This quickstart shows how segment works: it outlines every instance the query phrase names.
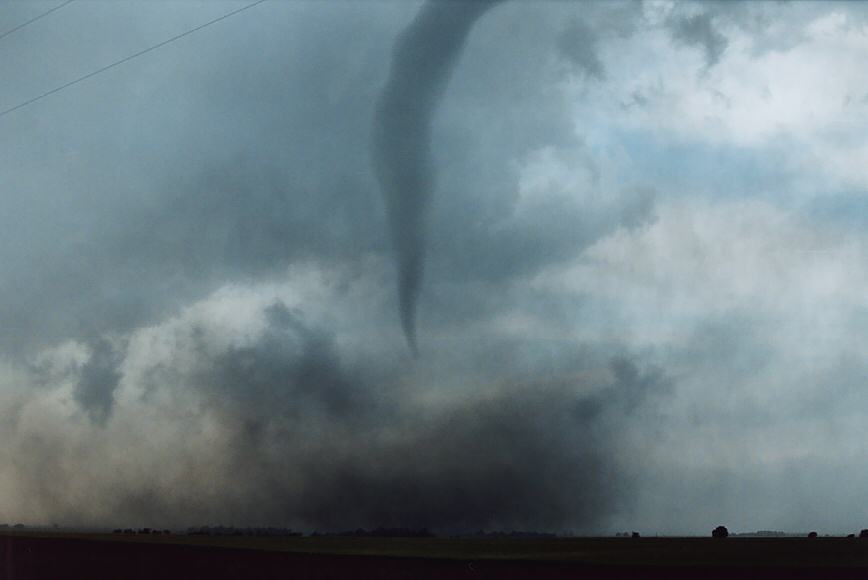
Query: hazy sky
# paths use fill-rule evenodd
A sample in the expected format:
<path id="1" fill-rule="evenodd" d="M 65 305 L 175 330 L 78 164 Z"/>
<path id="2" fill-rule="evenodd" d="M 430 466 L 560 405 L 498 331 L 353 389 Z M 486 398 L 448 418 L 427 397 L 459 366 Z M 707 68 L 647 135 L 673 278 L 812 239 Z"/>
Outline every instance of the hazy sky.
<path id="1" fill-rule="evenodd" d="M 0 118 L 0 521 L 168 527 L 206 524 L 289 525 L 307 530 L 406 525 L 448 530 L 505 528 L 705 534 L 720 523 L 735 531 L 776 529 L 848 532 L 868 526 L 868 358 L 868 74 L 868 5 L 850 2 L 501 2 L 482 15 L 469 32 L 431 117 L 424 270 L 417 303 L 418 359 L 412 356 L 402 334 L 392 236 L 372 152 L 378 98 L 389 74 L 394 42 L 423 5 L 415 2 L 314 2 L 272 0 Z M 0 40 L 1 110 L 245 5 L 237 2 L 79 0 Z M 0 6 L 0 34 L 59 3 L 18 0 Z"/>

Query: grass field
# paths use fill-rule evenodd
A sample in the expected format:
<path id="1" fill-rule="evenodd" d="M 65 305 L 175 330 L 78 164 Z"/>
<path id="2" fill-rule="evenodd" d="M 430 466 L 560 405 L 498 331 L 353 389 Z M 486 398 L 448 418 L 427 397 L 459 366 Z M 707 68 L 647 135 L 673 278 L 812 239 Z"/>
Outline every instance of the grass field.
<path id="1" fill-rule="evenodd" d="M 57 538 L 132 543 L 169 544 L 312 554 L 434 558 L 472 560 L 495 559 L 580 562 L 594 565 L 693 566 L 825 566 L 868 567 L 868 539 L 850 538 L 735 538 L 719 539 L 690 537 L 678 538 L 558 538 L 554 539 L 466 538 L 366 538 L 344 537 L 257 537 L 235 536 L 84 534 L 41 532 L 15 534 L 38 538 Z"/>

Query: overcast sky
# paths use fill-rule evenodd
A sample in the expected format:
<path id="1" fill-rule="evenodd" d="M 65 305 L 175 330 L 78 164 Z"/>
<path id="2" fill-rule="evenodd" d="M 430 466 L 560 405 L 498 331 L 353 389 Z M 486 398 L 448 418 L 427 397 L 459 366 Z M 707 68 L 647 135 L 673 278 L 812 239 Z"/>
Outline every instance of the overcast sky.
<path id="1" fill-rule="evenodd" d="M 481 15 L 469 31 L 430 121 L 431 189 L 426 221 L 424 273 L 416 306 L 419 356 L 413 357 L 402 333 L 393 242 L 372 149 L 378 98 L 389 76 L 393 45 L 422 3 L 271 0 L 0 118 L 0 521 L 114 526 L 287 525 L 307 530 L 401 525 L 450 530 L 513 528 L 582 532 L 706 533 L 721 523 L 733 531 L 772 529 L 834 533 L 868 528 L 868 358 L 868 74 L 868 6 L 851 2 L 502 2 Z M 245 2 L 79 0 L 0 40 L 0 110 L 10 107 L 242 6 Z M 0 6 L 0 34 L 59 3 L 12 1 Z"/>

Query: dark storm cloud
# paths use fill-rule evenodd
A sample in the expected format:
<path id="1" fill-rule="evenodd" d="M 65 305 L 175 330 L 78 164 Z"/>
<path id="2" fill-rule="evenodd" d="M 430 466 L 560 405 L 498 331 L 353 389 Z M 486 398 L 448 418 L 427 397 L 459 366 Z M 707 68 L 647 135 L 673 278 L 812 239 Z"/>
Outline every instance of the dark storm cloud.
<path id="1" fill-rule="evenodd" d="M 557 46 L 561 54 L 580 72 L 589 78 L 600 80 L 604 80 L 606 76 L 605 68 L 598 53 L 597 40 L 597 35 L 591 27 L 581 20 L 575 18 L 565 27 L 558 37 Z"/>
<path id="2" fill-rule="evenodd" d="M 667 380 L 659 371 L 639 369 L 631 359 L 622 356 L 598 366 L 586 355 L 556 357 L 558 367 L 532 377 L 497 380 L 471 393 L 448 396 L 435 403 L 418 398 L 420 391 L 400 384 L 399 375 L 382 374 L 383 365 L 358 359 L 343 361 L 333 336 L 304 322 L 305 314 L 276 302 L 266 310 L 267 326 L 257 339 L 246 346 L 218 347 L 207 332 L 188 335 L 198 356 L 190 373 L 177 364 L 163 369 L 156 391 L 182 390 L 201 399 L 197 412 L 212 418 L 213 442 L 201 459 L 219 466 L 204 480 L 191 465 L 183 488 L 171 492 L 160 487 L 158 473 L 114 489 L 102 499 L 119 521 L 143 521 L 157 525 L 238 521 L 287 524 L 312 529 L 342 529 L 363 526 L 427 527 L 443 532 L 488 529 L 596 530 L 628 492 L 618 460 L 618 431 L 641 401 L 667 392 Z M 73 520 L 87 520 L 87 506 L 67 504 L 54 507 Z M 203 485 L 216 492 L 207 506 L 188 501 L 187 494 L 204 493 Z M 52 502 L 63 496 L 50 483 L 39 487 Z M 178 454 L 168 472 L 186 472 L 184 454 Z M 489 375 L 509 377 L 516 373 L 491 368 Z M 514 359 L 506 365 L 521 368 Z"/>
<path id="3" fill-rule="evenodd" d="M 413 17 L 416 5 L 268 3 L 228 23 L 219 34 L 202 33 L 84 84 L 6 118 L 9 171 L 5 172 L 6 211 L 0 217 L 0 311 L 3 352 L 29 353 L 65 339 L 126 331 L 170 314 L 229 281 L 272 278 L 294 263 L 310 262 L 354 268 L 364 256 L 388 254 L 390 241 L 371 165 L 372 125 L 378 97 L 389 70 L 393 40 Z M 455 74 L 431 128 L 429 171 L 437 167 L 437 193 L 430 208 L 430 224 L 406 235 L 416 237 L 428 231 L 430 285 L 474 283 L 489 296 L 494 282 L 528 276 L 620 225 L 614 214 L 565 199 L 531 218 L 513 215 L 518 175 L 514 164 L 541 146 L 569 146 L 575 141 L 569 103 L 545 88 L 560 72 L 541 65 L 554 48 L 559 17 L 520 3 L 506 3 L 481 21 L 456 69 L 461 36 L 425 98 L 416 101 L 422 120 L 431 113 L 451 69 Z M 56 64 L 45 76 L 64 78 L 64 66 L 80 71 L 151 39 L 135 26 L 137 4 L 112 5 L 112 17 L 125 26 L 106 27 L 99 4 L 73 3 L 44 25 L 77 25 L 104 44 L 86 45 L 85 58 L 62 44 L 31 53 L 8 75 L 23 74 L 44 60 Z M 467 19 L 469 7 L 450 3 L 426 10 L 447 21 Z M 438 299 L 425 306 L 431 319 L 447 317 L 456 304 Z M 196 6 L 178 6 L 176 17 L 192 23 L 201 20 Z M 158 5 L 147 4 L 151 24 L 162 21 Z"/>
<path id="4" fill-rule="evenodd" d="M 365 399 L 362 392 L 363 386 L 344 376 L 334 340 L 328 333 L 308 328 L 300 318 L 279 301 L 266 309 L 267 329 L 255 345 L 230 348 L 209 362 L 196 380 L 206 391 L 213 391 L 217 397 L 228 397 L 248 419 L 248 425 L 258 417 L 269 420 L 315 414 L 342 417 L 364 412 Z"/>
<path id="5" fill-rule="evenodd" d="M 119 367 L 123 359 L 122 352 L 108 340 L 103 337 L 90 343 L 91 353 L 89 359 L 81 368 L 79 377 L 73 392 L 74 398 L 96 424 L 104 424 L 110 415 L 114 400 L 114 393 L 117 388 L 121 378 L 121 373 Z"/>
<path id="6" fill-rule="evenodd" d="M 476 19 L 501 0 L 482 0 L 474 2 L 429 2 L 424 5 L 408 28 L 402 32 L 395 44 L 389 78 L 379 99 L 375 119 L 373 153 L 378 176 L 385 196 L 392 242 L 397 264 L 401 324 L 407 341 L 412 351 L 417 354 L 416 327 L 416 308 L 425 260 L 426 214 L 435 181 L 430 149 L 432 119 L 460 56 L 468 35 Z"/>
<path id="7" fill-rule="evenodd" d="M 301 260 L 350 261 L 385 246 L 369 167 L 369 128 L 377 81 L 386 65 L 387 41 L 380 46 L 358 30 L 375 19 L 347 4 L 308 10 L 307 27 L 297 25 L 291 17 L 306 6 L 272 6 L 282 24 L 257 32 L 261 50 L 253 57 L 234 48 L 250 36 L 249 26 L 262 20 L 253 12 L 224 30 L 226 36 L 201 34 L 187 51 L 175 45 L 76 88 L 80 95 L 41 102 L 3 120 L 17 145 L 8 149 L 15 171 L 6 173 L 6 211 L 1 215 L 0 316 L 4 322 L 1 348 L 7 352 L 28 352 L 64 339 L 127 330 L 171 313 L 230 280 L 272 275 Z M 130 24 L 144 7 L 132 4 L 112 8 L 119 30 L 102 30 L 100 16 L 102 4 L 74 3 L 58 14 L 59 23 L 77 23 L 110 46 L 90 58 L 95 61 L 128 50 L 125 32 L 135 40 L 142 33 Z M 179 18 L 198 22 L 200 6 L 178 7 Z M 347 53 L 365 55 L 365 59 L 347 60 Z M 64 78 L 63 71 L 51 71 L 46 76 Z M 30 57 L 54 58 L 54 51 Z M 93 62 L 75 63 L 76 70 Z"/>
<path id="8" fill-rule="evenodd" d="M 563 66 L 552 57 L 567 4 L 543 12 L 533 3 L 506 3 L 466 33 L 484 4 L 428 4 L 414 22 L 417 4 L 273 2 L 226 22 L 219 34 L 200 34 L 77 88 L 6 119 L 4 192 L 7 211 L 0 215 L 0 309 L 3 354 L 26 356 L 72 339 L 92 354 L 69 372 L 72 399 L 93 421 L 52 420 L 56 407 L 68 412 L 48 384 L 30 399 L 37 433 L 11 430 L 9 450 L 24 457 L 9 476 L 20 491 L 13 518 L 32 514 L 68 523 L 122 524 L 267 523 L 330 527 L 426 525 L 439 528 L 517 527 L 594 529 L 624 496 L 617 454 L 618 426 L 659 378 L 612 359 L 613 348 L 587 357 L 568 341 L 498 336 L 490 321 L 528 310 L 558 329 L 575 316 L 579 305 L 511 290 L 619 228 L 639 227 L 652 216 L 653 195 L 630 185 L 597 192 L 599 173 L 575 133 L 572 103 L 550 87 L 561 78 Z M 376 296 L 361 306 L 367 326 L 354 329 L 340 301 L 319 306 L 334 313 L 337 328 L 322 326 L 278 302 L 267 310 L 262 334 L 227 344 L 193 328 L 140 376 L 126 372 L 143 362 L 103 336 L 129 337 L 171 318 L 219 288 L 284 280 L 288 268 L 302 264 L 351 279 L 390 254 L 390 241 L 410 265 L 405 297 L 413 302 L 424 242 L 429 244 L 430 299 L 419 309 L 433 335 L 424 361 L 407 362 L 383 333 L 397 306 L 376 280 Z M 50 49 L 25 53 L 13 72 L 78 70 L 166 37 L 157 3 L 75 3 L 57 25 L 105 43 L 77 53 L 61 33 Z M 588 186 L 553 186 L 523 206 L 519 199 L 521 168 L 533 153 L 546 148 L 574 150 L 592 177 Z M 381 149 L 405 162 L 383 210 L 370 156 L 377 128 L 408 135 L 413 148 L 379 135 Z M 173 17 L 195 25 L 205 4 L 172 4 Z M 346 347 L 341 336 L 367 335 L 375 354 Z M 425 224 L 428 189 L 399 189 L 407 184 L 433 186 L 433 173 L 438 179 Z M 388 117 L 390 99 L 417 117 Z M 396 36 L 412 49 L 391 53 Z M 145 6 L 154 20 L 135 23 Z M 390 240 L 388 225 L 401 217 Z"/>
<path id="9" fill-rule="evenodd" d="M 714 14 L 707 12 L 687 16 L 677 16 L 670 23 L 673 38 L 678 41 L 687 45 L 701 48 L 705 52 L 706 66 L 711 67 L 717 64 L 728 45 L 728 39 L 715 27 Z"/>

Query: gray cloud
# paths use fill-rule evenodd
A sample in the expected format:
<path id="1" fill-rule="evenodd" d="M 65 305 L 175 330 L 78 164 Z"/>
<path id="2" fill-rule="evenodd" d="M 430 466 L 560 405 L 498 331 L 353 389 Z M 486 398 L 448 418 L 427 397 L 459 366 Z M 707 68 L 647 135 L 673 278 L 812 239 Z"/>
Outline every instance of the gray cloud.
<path id="1" fill-rule="evenodd" d="M 198 362 L 205 366 L 194 379 L 196 383 L 219 399 L 227 397 L 251 422 L 262 416 L 272 420 L 281 417 L 295 417 L 314 414 L 343 417 L 364 413 L 365 398 L 363 392 L 364 385 L 354 383 L 351 376 L 345 378 L 333 338 L 326 333 L 308 328 L 298 316 L 278 301 L 266 309 L 267 328 L 257 342 L 251 346 L 231 347 L 213 358 Z"/>
<path id="2" fill-rule="evenodd" d="M 478 352 L 463 352 L 458 359 L 478 366 L 491 381 L 470 391 L 446 392 L 432 401 L 419 388 L 401 383 L 406 369 L 340 349 L 334 335 L 306 320 L 306 315 L 277 301 L 263 311 L 264 328 L 252 337 L 216 333 L 207 319 L 189 319 L 183 326 L 169 325 L 144 341 L 134 339 L 125 364 L 131 370 L 136 349 L 171 337 L 172 350 L 146 360 L 143 374 L 126 374 L 118 410 L 103 427 L 95 426 L 67 442 L 59 425 L 45 425 L 37 438 L 23 432 L 5 434 L 13 453 L 29 453 L 39 461 L 22 461 L 8 474 L 16 488 L 6 489 L 34 513 L 50 513 L 60 523 L 168 525 L 214 522 L 248 522 L 290 525 L 307 529 L 341 529 L 362 526 L 425 526 L 442 532 L 505 528 L 599 530 L 631 491 L 618 458 L 621 430 L 642 403 L 666 395 L 669 380 L 656 369 L 641 369 L 623 354 L 609 360 L 564 343 L 548 361 L 519 360 L 506 344 L 491 346 L 504 356 L 481 358 Z M 124 433 L 133 416 L 162 400 L 165 407 L 150 426 L 152 439 L 177 442 L 166 448 L 151 448 L 147 438 Z M 119 444 L 125 455 L 148 466 L 133 472 L 118 468 L 111 449 Z M 454 355 L 432 352 L 438 367 L 458 369 Z M 176 412 L 187 418 L 182 424 L 171 418 Z M 132 376 L 146 377 L 146 386 Z"/>
<path id="3" fill-rule="evenodd" d="M 0 361 L 5 383 L 2 434 L 8 444 L 0 474 L 0 519 L 168 525 L 250 522 L 333 528 L 377 525 L 428 525 L 443 530 L 475 527 L 564 527 L 599 532 L 620 513 L 620 523 L 705 531 L 707 519 L 751 513 L 801 526 L 807 519 L 786 515 L 774 491 L 799 472 L 783 434 L 796 416 L 812 441 L 858 440 L 860 362 L 830 361 L 859 335 L 836 340 L 837 325 L 815 340 L 808 315 L 795 335 L 810 336 L 818 361 L 789 376 L 785 390 L 774 378 L 810 358 L 781 343 L 779 325 L 831 294 L 785 298 L 803 284 L 835 284 L 826 270 L 780 282 L 769 277 L 782 264 L 768 257 L 768 267 L 729 276 L 750 286 L 760 280 L 788 307 L 771 317 L 769 301 L 747 301 L 737 310 L 719 305 L 744 290 L 691 270 L 695 256 L 705 256 L 691 241 L 709 232 L 709 209 L 700 203 L 656 226 L 657 203 L 699 195 L 672 187 L 682 169 L 707 182 L 690 155 L 703 152 L 702 143 L 684 150 L 659 128 L 611 131 L 613 118 L 595 117 L 562 90 L 564 61 L 594 81 L 592 87 L 650 115 L 660 113 L 655 74 L 622 94 L 614 45 L 647 24 L 638 3 L 505 3 L 474 23 L 472 33 L 458 27 L 433 85 L 391 88 L 404 96 L 422 95 L 417 123 L 409 122 L 417 155 L 403 168 L 436 193 L 405 212 L 401 195 L 385 204 L 371 157 L 396 41 L 411 26 L 422 3 L 267 3 L 224 26 L 3 119 L 4 212 L 0 215 Z M 0 73 L 11 80 L 8 100 L 199 23 L 222 3 L 72 3 L 43 32 L 8 42 Z M 798 31 L 828 9 L 799 3 L 795 7 L 747 3 L 702 6 L 710 11 L 686 17 L 677 8 L 668 30 L 676 41 L 701 50 L 709 67 L 734 49 L 721 31 L 736 23 L 770 50 L 800 42 Z M 265 293 L 304 266 L 323 274 L 336 289 L 320 304 L 317 290 L 244 316 L 263 319 L 264 329 L 223 333 L 218 323 L 246 305 L 201 316 L 174 334 L 162 327 L 216 292 L 246 287 Z M 403 307 L 380 268 L 405 247 L 421 273 L 420 249 L 425 242 L 425 297 L 417 303 L 426 357 L 407 361 L 393 314 Z M 738 174 L 742 190 L 765 182 L 759 149 L 743 174 L 724 146 L 703 150 L 727 175 Z M 457 19 L 469 27 L 482 5 L 436 4 L 418 16 L 434 28 Z M 710 237 L 709 272 L 743 249 L 747 235 Z M 857 480 L 866 476 L 843 460 L 805 459 L 804 480 L 837 490 L 820 472 L 833 463 Z M 653 233 L 624 251 L 610 247 L 606 267 L 593 268 L 604 243 Z M 552 271 L 575 273 L 568 291 L 539 282 Z M 32 361 L 75 342 L 50 373 Z M 811 382 L 833 385 L 841 400 L 803 395 Z M 850 421 L 851 434 L 822 436 L 829 416 Z M 844 504 L 819 515 L 829 525 L 850 520 Z M 656 184 L 623 168 L 644 159 Z M 534 159 L 549 152 L 555 166 L 534 177 Z M 157 327 L 154 349 L 126 347 Z M 855 328 L 863 318 L 858 304 L 840 315 Z M 389 234 L 396 214 L 417 225 Z M 810 500 L 809 490 L 794 490 L 785 500 Z M 808 211 L 839 226 L 845 218 Z M 728 192 L 731 184 L 723 177 L 711 185 Z M 761 454 L 751 435 L 765 434 Z M 735 208 L 732 215 L 751 216 L 754 209 Z"/>
<path id="4" fill-rule="evenodd" d="M 256 35 L 257 59 L 235 47 L 250 42 L 250 26 L 262 19 L 255 10 L 226 28 L 225 36 L 201 34 L 192 48 L 155 54 L 132 69 L 79 87 L 76 100 L 41 101 L 38 116 L 49 130 L 30 126 L 10 149 L 7 209 L 0 225 L 2 350 L 25 355 L 65 339 L 125 331 L 166 316 L 230 281 L 276 277 L 293 263 L 310 262 L 354 268 L 364 256 L 388 254 L 390 241 L 370 161 L 371 127 L 378 94 L 387 76 L 392 41 L 418 7 L 388 3 L 362 8 L 340 3 L 318 7 L 306 4 L 265 5 L 271 23 Z M 495 280 L 523 278 L 620 225 L 615 210 L 580 205 L 565 196 L 529 220 L 514 214 L 516 163 L 541 146 L 571 146 L 575 139 L 569 118 L 569 103 L 544 88 L 559 72 L 539 65 L 553 49 L 552 28 L 560 15 L 508 2 L 478 27 L 431 129 L 431 161 L 438 169 L 437 195 L 429 210 L 431 293 L 439 279 L 449 285 L 482 282 L 488 295 Z M 126 29 L 93 31 L 109 35 L 106 46 L 88 47 L 91 59 L 118 52 L 145 33 L 129 24 Z M 96 5 L 69 6 L 66 18 L 86 28 L 103 22 L 92 18 Z M 425 320 L 444 318 L 456 304 L 426 303 Z M 113 8 L 122 22 L 135 21 L 144 8 L 128 5 Z M 179 18 L 196 21 L 198 5 L 177 9 Z M 30 123 L 37 111 L 24 110 L 6 123 Z M 70 60 L 76 53 L 64 45 L 53 49 Z M 161 24 L 158 9 L 148 6 L 147 16 Z M 561 239 L 546 221 L 557 217 Z M 511 33 L 516 46 L 501 49 Z M 60 61 L 60 65 L 80 68 L 87 64 Z M 521 19 L 519 32 L 507 32 Z"/>
<path id="5" fill-rule="evenodd" d="M 595 79 L 599 81 L 604 80 L 606 76 L 605 68 L 598 53 L 597 42 L 597 34 L 584 22 L 578 19 L 573 19 L 561 32 L 557 41 L 557 46 L 562 56 L 580 72 L 589 78 Z"/>
<path id="6" fill-rule="evenodd" d="M 673 39 L 689 46 L 699 47 L 705 52 L 706 66 L 711 67 L 717 64 L 729 44 L 727 38 L 714 26 L 714 16 L 710 11 L 688 16 L 677 16 L 670 23 Z"/>
<path id="7" fill-rule="evenodd" d="M 114 401 L 114 393 L 117 388 L 121 378 L 119 366 L 122 360 L 122 353 L 118 352 L 118 348 L 107 339 L 101 338 L 90 343 L 91 353 L 88 360 L 82 367 L 73 392 L 75 399 L 87 413 L 93 421 L 99 424 L 104 424 L 111 412 Z"/>

